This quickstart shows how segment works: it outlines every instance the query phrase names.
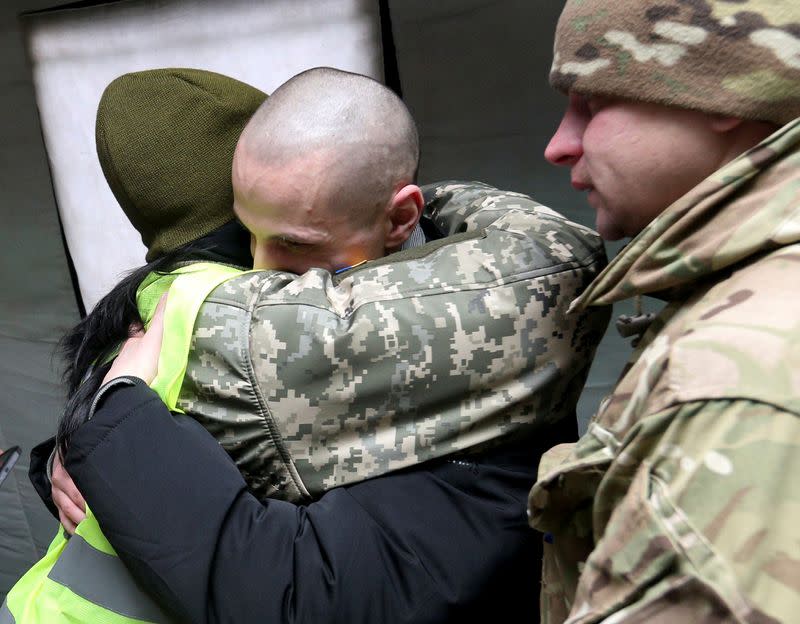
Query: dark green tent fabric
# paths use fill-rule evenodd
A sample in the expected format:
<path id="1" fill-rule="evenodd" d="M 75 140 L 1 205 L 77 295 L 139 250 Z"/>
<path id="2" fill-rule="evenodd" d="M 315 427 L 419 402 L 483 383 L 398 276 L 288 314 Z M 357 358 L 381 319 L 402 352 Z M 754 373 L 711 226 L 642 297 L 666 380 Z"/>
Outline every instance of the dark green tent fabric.
<path id="1" fill-rule="evenodd" d="M 0 245 L 0 415 L 0 449 L 15 444 L 22 446 L 23 455 L 0 490 L 0 601 L 17 578 L 44 552 L 58 524 L 40 502 L 27 478 L 28 454 L 32 446 L 53 433 L 63 402 L 57 368 L 53 357 L 55 345 L 65 330 L 79 319 L 78 308 L 66 258 L 35 104 L 33 87 L 18 26 L 18 15 L 36 3 L 9 0 L 0 6 L 0 21 L 6 34 L 0 38 L 3 66 L 0 76 L 0 137 Z"/>

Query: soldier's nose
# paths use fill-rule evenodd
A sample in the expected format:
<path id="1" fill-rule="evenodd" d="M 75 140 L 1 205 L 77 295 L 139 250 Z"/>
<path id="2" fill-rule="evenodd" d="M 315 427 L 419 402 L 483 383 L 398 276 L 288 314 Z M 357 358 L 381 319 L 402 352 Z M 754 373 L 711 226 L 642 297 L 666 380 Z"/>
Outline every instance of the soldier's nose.
<path id="1" fill-rule="evenodd" d="M 550 163 L 559 166 L 572 166 L 583 156 L 583 135 L 589 120 L 588 111 L 575 96 L 572 96 L 556 131 L 545 149 L 544 156 Z"/>

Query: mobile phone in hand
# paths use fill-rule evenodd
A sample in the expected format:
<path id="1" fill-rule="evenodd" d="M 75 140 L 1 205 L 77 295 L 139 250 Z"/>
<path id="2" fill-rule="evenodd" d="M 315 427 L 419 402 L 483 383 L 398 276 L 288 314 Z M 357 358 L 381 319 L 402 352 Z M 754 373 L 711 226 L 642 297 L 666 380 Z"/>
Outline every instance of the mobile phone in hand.
<path id="1" fill-rule="evenodd" d="M 0 458 L 0 486 L 2 484 L 10 472 L 21 455 L 21 451 L 19 446 L 14 446 L 4 451 Z"/>

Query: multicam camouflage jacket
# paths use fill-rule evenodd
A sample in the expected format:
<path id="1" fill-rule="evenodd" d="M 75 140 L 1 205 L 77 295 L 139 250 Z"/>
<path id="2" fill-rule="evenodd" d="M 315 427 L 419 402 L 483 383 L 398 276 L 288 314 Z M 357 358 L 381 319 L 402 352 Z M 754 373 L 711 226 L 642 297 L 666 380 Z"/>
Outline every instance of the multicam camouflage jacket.
<path id="1" fill-rule="evenodd" d="M 669 303 L 644 336 L 612 395 L 604 401 L 585 435 L 574 445 L 561 445 L 543 455 L 537 483 L 529 494 L 531 525 L 545 533 L 542 609 L 543 622 L 791 622 L 800 615 L 800 479 L 800 294 L 800 118 L 711 176 L 665 211 L 620 253 L 575 304 L 576 311 L 646 293 L 657 294 Z"/>
<path id="2" fill-rule="evenodd" d="M 301 276 L 271 271 L 244 273 L 216 287 L 199 310 L 178 406 L 202 422 L 232 456 L 255 495 L 304 502 L 324 491 L 493 441 L 523 429 L 546 438 L 550 424 L 574 416 L 576 403 L 609 313 L 605 308 L 567 315 L 568 307 L 606 264 L 601 242 L 593 231 L 570 222 L 524 195 L 500 191 L 479 183 L 445 183 L 425 188 L 427 214 L 447 237 L 357 267 L 337 276 L 316 268 Z"/>

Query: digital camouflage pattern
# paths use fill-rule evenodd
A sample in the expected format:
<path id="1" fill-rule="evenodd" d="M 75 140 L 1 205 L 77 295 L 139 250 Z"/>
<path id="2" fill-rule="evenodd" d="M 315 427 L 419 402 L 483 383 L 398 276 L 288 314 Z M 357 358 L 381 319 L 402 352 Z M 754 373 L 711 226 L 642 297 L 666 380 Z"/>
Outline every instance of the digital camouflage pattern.
<path id="1" fill-rule="evenodd" d="M 514 432 L 539 430 L 546 438 L 550 424 L 575 416 L 575 406 L 595 350 L 610 314 L 605 307 L 567 315 L 568 306 L 606 264 L 601 242 L 593 231 L 568 221 L 524 195 L 499 191 L 483 184 L 450 182 L 425 188 L 428 215 L 451 237 L 357 267 L 338 277 L 316 268 L 301 276 L 271 271 L 246 273 L 219 286 L 200 309 L 179 405 L 203 424 L 232 456 L 255 494 L 295 501 L 309 500 L 331 488 L 383 474 L 487 443 Z"/>
<path id="2" fill-rule="evenodd" d="M 800 80 L 800 1 L 789 0 L 568 0 L 558 24 L 554 49 L 555 54 L 550 79 L 554 87 L 566 93 L 570 90 L 585 94 L 602 94 L 771 122 L 782 125 L 800 115 L 800 96 L 797 85 Z"/>
<path id="3" fill-rule="evenodd" d="M 561 445 L 545 454 L 528 503 L 532 526 L 546 533 L 541 609 L 544 622 L 791 622 L 800 614 L 800 480 L 800 304 L 800 118 L 708 178 L 665 211 L 623 250 L 574 305 L 576 311 L 639 294 L 657 294 L 669 302 L 644 336 L 612 395 L 604 401 L 587 432 L 575 445 Z"/>

